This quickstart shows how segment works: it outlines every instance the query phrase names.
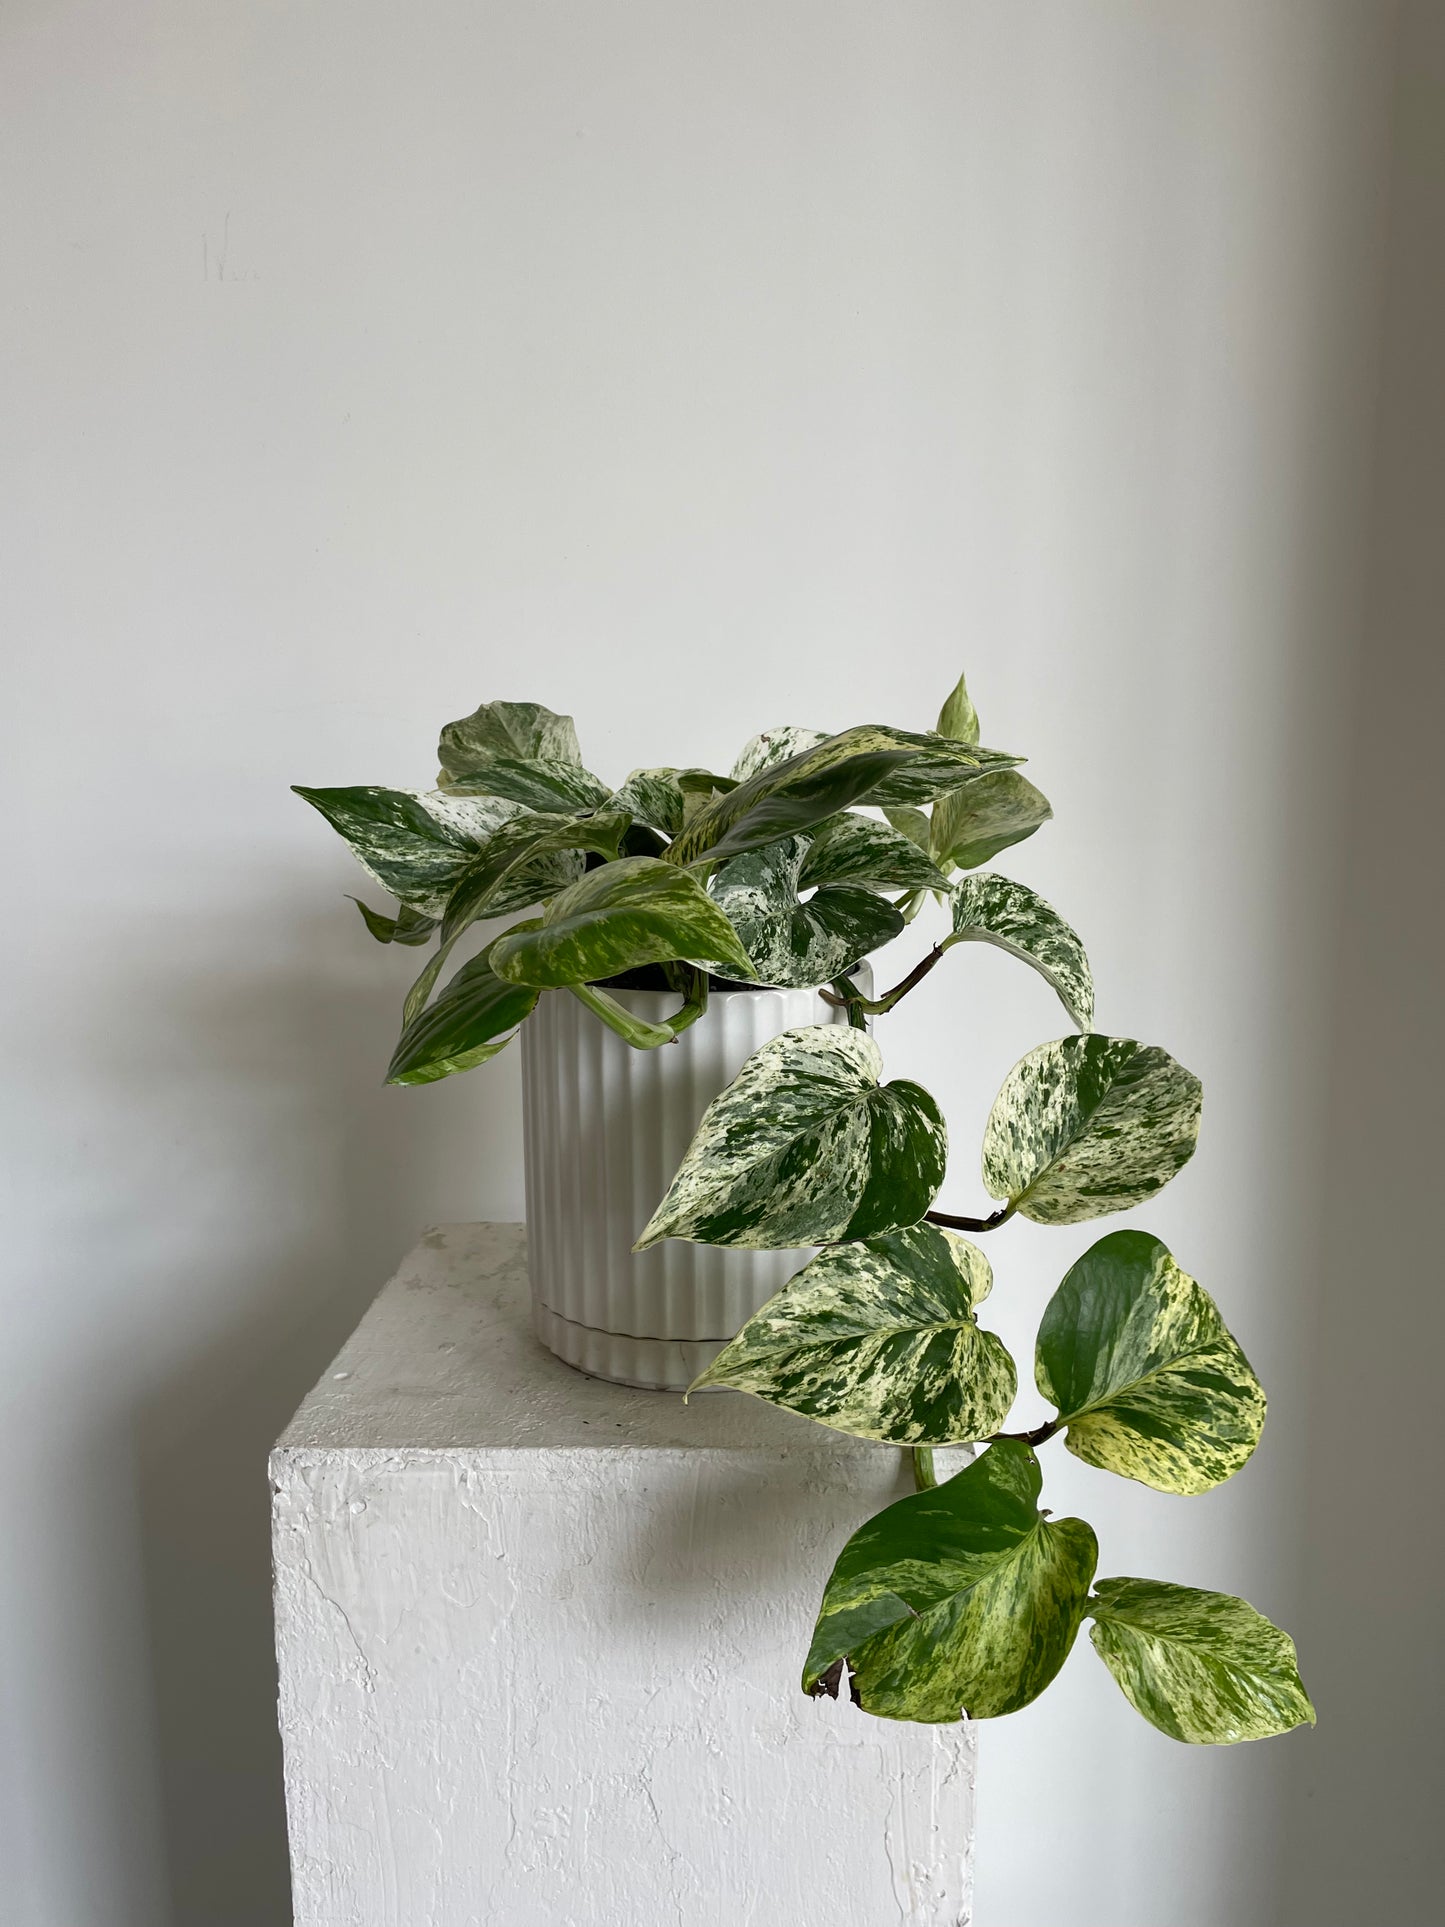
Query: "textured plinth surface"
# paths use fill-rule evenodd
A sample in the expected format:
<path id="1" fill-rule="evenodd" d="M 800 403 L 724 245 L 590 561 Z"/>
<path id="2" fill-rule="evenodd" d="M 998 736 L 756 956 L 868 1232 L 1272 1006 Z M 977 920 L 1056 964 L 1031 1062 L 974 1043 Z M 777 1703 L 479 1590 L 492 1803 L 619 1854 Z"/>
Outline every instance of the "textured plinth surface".
<path id="1" fill-rule="evenodd" d="M 958 1927 L 967 1921 L 974 1754 L 964 1731 L 900 1726 L 800 1694 L 797 1681 L 823 1582 L 842 1540 L 880 1504 L 907 1489 L 897 1452 L 844 1439 L 731 1392 L 683 1400 L 588 1380 L 550 1355 L 530 1332 L 524 1234 L 516 1225 L 435 1230 L 401 1266 L 272 1454 L 278 1650 L 296 1927 L 643 1927 L 669 1922 L 736 1927 Z"/>

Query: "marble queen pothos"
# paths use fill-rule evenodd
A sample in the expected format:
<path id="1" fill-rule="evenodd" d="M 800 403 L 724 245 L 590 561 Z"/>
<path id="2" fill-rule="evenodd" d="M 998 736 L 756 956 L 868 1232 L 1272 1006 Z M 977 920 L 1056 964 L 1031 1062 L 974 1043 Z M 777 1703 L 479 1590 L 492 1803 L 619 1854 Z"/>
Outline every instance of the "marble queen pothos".
<path id="1" fill-rule="evenodd" d="M 1289 1637 L 1240 1598 L 1143 1577 L 1097 1577 L 1098 1542 L 1089 1524 L 1042 1510 L 1039 1448 L 1055 1437 L 1089 1466 L 1177 1495 L 1203 1494 L 1242 1469 L 1260 1440 L 1265 1394 L 1211 1299 L 1158 1239 L 1134 1229 L 1103 1236 L 1071 1267 L 1042 1315 L 1034 1382 L 1053 1414 L 1028 1430 L 1006 1430 L 1018 1387 L 1014 1359 L 978 1318 L 994 1280 L 987 1256 L 961 1232 L 985 1234 L 1015 1215 L 1067 1226 L 1143 1204 L 1194 1154 L 1200 1083 L 1161 1047 L 1093 1031 L 1093 979 L 1079 936 L 1028 886 L 981 867 L 1039 829 L 1052 810 L 1009 755 L 980 747 L 978 719 L 962 678 L 928 733 L 865 723 L 832 735 L 798 726 L 769 729 L 748 743 L 726 776 L 691 766 L 635 770 L 616 788 L 584 767 L 573 721 L 534 703 L 490 702 L 442 730 L 435 789 L 301 788 L 397 908 L 357 907 L 378 942 L 436 947 L 408 996 L 388 1081 L 424 1084 L 480 1064 L 510 1042 L 545 988 L 566 988 L 639 1050 L 668 1044 L 704 1013 L 712 984 L 817 987 L 847 1011 L 851 1025 L 797 1028 L 763 1044 L 710 1107 L 638 1247 L 672 1237 L 737 1247 L 823 1247 L 723 1348 L 698 1383 L 736 1388 L 836 1429 L 910 1452 L 918 1491 L 876 1515 L 843 1546 L 826 1584 L 801 1683 L 808 1693 L 848 1691 L 869 1714 L 930 1723 L 1000 1715 L 1023 1708 L 1050 1684 L 1089 1619 L 1091 1642 L 1132 1706 L 1175 1740 L 1219 1744 L 1266 1737 L 1314 1720 Z M 981 1175 L 998 1209 L 974 1219 L 933 1209 L 947 1166 L 946 1126 L 930 1094 L 909 1081 L 888 1081 L 867 1019 L 885 1015 L 958 945 L 995 944 L 1044 978 L 1075 1030 L 1028 1053 L 1005 1079 L 985 1127 Z M 946 930 L 896 986 L 870 1000 L 851 973 L 932 902 L 948 916 Z M 679 1006 L 666 1022 L 642 1022 L 610 993 L 620 985 L 672 990 Z M 456 943 L 480 918 L 520 917 L 438 986 Z M 962 1472 L 937 1484 L 930 1448 L 962 1442 L 982 1448 Z"/>

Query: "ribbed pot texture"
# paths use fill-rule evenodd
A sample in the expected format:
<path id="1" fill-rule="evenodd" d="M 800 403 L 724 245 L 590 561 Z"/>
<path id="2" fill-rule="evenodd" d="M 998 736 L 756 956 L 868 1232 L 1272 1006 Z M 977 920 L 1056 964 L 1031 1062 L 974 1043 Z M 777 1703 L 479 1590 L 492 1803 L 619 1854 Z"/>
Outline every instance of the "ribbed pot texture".
<path id="1" fill-rule="evenodd" d="M 521 1032 L 529 1266 L 536 1333 L 555 1354 L 596 1377 L 649 1389 L 683 1390 L 754 1311 L 812 1255 L 812 1251 L 733 1251 L 673 1240 L 634 1255 L 631 1246 L 664 1196 L 709 1101 L 731 1081 L 752 1051 L 782 1030 L 846 1019 L 814 990 L 714 991 L 705 1016 L 669 1045 L 643 1052 L 628 1045 L 567 991 L 546 992 Z M 638 1016 L 658 1022 L 676 1011 L 678 999 L 663 992 L 613 991 Z"/>

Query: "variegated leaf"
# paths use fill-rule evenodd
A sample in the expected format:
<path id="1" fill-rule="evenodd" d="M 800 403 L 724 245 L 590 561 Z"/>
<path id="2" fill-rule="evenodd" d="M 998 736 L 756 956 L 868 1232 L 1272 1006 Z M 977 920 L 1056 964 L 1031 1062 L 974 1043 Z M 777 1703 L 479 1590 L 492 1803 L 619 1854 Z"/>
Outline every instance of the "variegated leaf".
<path id="1" fill-rule="evenodd" d="M 1041 896 L 1021 883 L 991 873 L 962 879 L 952 890 L 953 932 L 943 947 L 967 941 L 982 941 L 1003 949 L 1033 966 L 1055 990 L 1069 1015 L 1082 1031 L 1092 1023 L 1094 995 L 1089 962 L 1077 934 Z"/>
<path id="2" fill-rule="evenodd" d="M 788 760 L 828 740 L 828 732 L 800 726 L 778 726 L 759 733 L 746 744 L 733 765 L 730 775 L 735 782 L 742 782 L 762 770 Z"/>
<path id="3" fill-rule="evenodd" d="M 352 897 L 370 934 L 380 943 L 415 947 L 426 943 L 438 927 L 438 921 L 402 905 L 394 918 L 374 910 L 361 899 Z"/>
<path id="4" fill-rule="evenodd" d="M 948 879 L 934 866 L 914 840 L 888 824 L 855 812 L 846 812 L 824 822 L 808 840 L 798 884 L 801 890 L 846 882 L 878 889 L 945 888 Z"/>
<path id="5" fill-rule="evenodd" d="M 1041 1480 L 1036 1456 L 1020 1441 L 999 1441 L 955 1477 L 886 1508 L 848 1541 L 828 1582 L 803 1677 L 805 1692 L 837 1692 L 844 1663 L 851 1669 L 854 1699 L 867 1711 L 883 1717 L 936 1723 L 1004 1715 L 1027 1705 L 1053 1680 L 1068 1655 L 1081 1622 L 1098 1554 L 1094 1533 L 1081 1519 L 1049 1520 L 1038 1509 Z"/>
<path id="6" fill-rule="evenodd" d="M 799 901 L 800 874 L 807 845 L 804 839 L 793 837 L 722 864 L 709 880 L 707 889 L 732 924 L 751 959 L 760 982 L 786 987 L 808 987 L 829 983 L 869 953 L 902 932 L 903 920 L 890 904 L 870 890 L 854 883 L 820 887 L 806 902 Z"/>
<path id="7" fill-rule="evenodd" d="M 537 759 L 581 765 L 581 754 L 573 719 L 535 702 L 497 702 L 481 704 L 472 714 L 447 725 L 442 729 L 437 756 L 445 775 L 455 778 L 473 773 L 495 755 L 525 761 Z"/>
<path id="8" fill-rule="evenodd" d="M 670 837 L 678 835 L 684 827 L 690 802 L 705 808 L 718 795 L 734 787 L 731 779 L 715 776 L 703 769 L 660 767 L 634 770 L 609 800 L 607 809 L 627 810 L 636 820 Z"/>
<path id="9" fill-rule="evenodd" d="M 462 798 L 439 792 L 402 791 L 373 786 L 316 789 L 298 785 L 292 787 L 341 834 L 368 873 L 404 905 L 429 917 L 440 917 L 458 878 L 501 824 L 518 813 L 516 804 L 496 798 Z"/>
<path id="10" fill-rule="evenodd" d="M 978 714 L 968 693 L 965 676 L 961 674 L 956 685 L 942 706 L 937 725 L 937 732 L 941 735 L 974 744 L 980 741 L 980 724 Z"/>
<path id="11" fill-rule="evenodd" d="M 755 1314 L 698 1379 L 695 1386 L 728 1385 L 852 1435 L 899 1444 L 934 1444 L 978 1440 L 1002 1426 L 1017 1392 L 1014 1363 L 998 1338 L 978 1328 L 972 1311 L 991 1288 L 991 1271 L 982 1251 L 950 1232 L 919 1223 L 875 1238 L 831 1247 L 806 1266 Z"/>
<path id="12" fill-rule="evenodd" d="M 670 861 L 681 864 L 718 860 L 746 852 L 808 829 L 863 798 L 880 803 L 915 802 L 953 787 L 980 769 L 1005 766 L 1018 759 L 934 737 L 865 724 L 826 739 L 785 760 L 760 768 L 694 819 L 667 852 Z M 918 766 L 905 783 L 899 766 Z"/>
<path id="13" fill-rule="evenodd" d="M 1180 1269 L 1163 1242 L 1146 1233 L 1126 1229 L 1101 1239 L 1073 1265 L 1046 1308 L 1037 1339 L 1036 1380 L 1040 1392 L 1057 1406 L 1069 1450 L 1086 1462 L 1169 1493 L 1196 1494 L 1211 1490 L 1241 1468 L 1256 1448 L 1264 1422 L 1267 1401 L 1245 1357 L 1204 1289 Z"/>
<path id="14" fill-rule="evenodd" d="M 552 896 L 582 877 L 584 851 L 617 858 L 621 838 L 631 823 L 627 812 L 618 810 L 577 817 L 529 811 L 510 818 L 495 833 L 459 879 L 447 902 L 439 946 L 409 991 L 403 1007 L 403 1024 L 412 1023 L 427 1001 L 458 940 L 480 918 L 510 914 Z"/>
<path id="15" fill-rule="evenodd" d="M 551 898 L 536 929 L 499 938 L 492 950 L 493 968 L 508 981 L 546 987 L 600 981 L 645 964 L 680 960 L 730 978 L 753 978 L 753 967 L 729 921 L 692 875 L 653 857 L 631 857 L 604 864 Z"/>
<path id="16" fill-rule="evenodd" d="M 1200 1082 L 1160 1048 L 1093 1033 L 1039 1046 L 1013 1068 L 995 1100 L 985 1131 L 982 1174 L 989 1192 L 1033 1220 L 1051 1224 L 1074 1223 L 1132 1207 L 1157 1193 L 1192 1156 L 1197 1140 L 1201 1098 Z"/>
<path id="17" fill-rule="evenodd" d="M 941 1185 L 947 1157 L 946 1129 L 935 1102 L 922 1088 L 902 1080 L 880 1087 L 881 1053 L 867 1033 L 832 1024 L 792 1030 L 768 1041 L 747 1059 L 737 1077 L 708 1107 L 673 1183 L 639 1240 L 638 1250 L 670 1237 L 748 1248 L 783 1248 L 867 1237 L 920 1220 Z"/>
<path id="18" fill-rule="evenodd" d="M 388 1070 L 387 1083 L 406 1085 L 426 1084 L 471 1068 L 500 1052 L 536 1005 L 538 990 L 504 981 L 493 973 L 488 950 L 462 966 L 430 1007 L 425 1009 L 404 1028 Z"/>
<path id="19" fill-rule="evenodd" d="M 931 822 L 931 853 L 937 862 L 963 869 L 977 868 L 1005 849 L 1029 837 L 1052 816 L 1051 806 L 1041 792 L 1014 769 L 989 771 L 940 799 L 933 810 Z"/>
<path id="20" fill-rule="evenodd" d="M 1301 1681 L 1293 1641 L 1242 1598 L 1136 1577 L 1100 1580 L 1088 1607 L 1092 1642 L 1131 1704 L 1158 1729 L 1176 1740 L 1198 1744 L 1227 1744 L 1276 1736 L 1315 1721 L 1315 1713 Z"/>
<path id="21" fill-rule="evenodd" d="M 523 759 L 503 755 L 477 756 L 471 758 L 467 773 L 453 777 L 444 770 L 441 776 L 449 794 L 458 796 L 479 795 L 505 798 L 530 809 L 546 812 L 584 812 L 600 809 L 608 804 L 609 787 L 579 765 L 558 759 L 531 758 Z"/>

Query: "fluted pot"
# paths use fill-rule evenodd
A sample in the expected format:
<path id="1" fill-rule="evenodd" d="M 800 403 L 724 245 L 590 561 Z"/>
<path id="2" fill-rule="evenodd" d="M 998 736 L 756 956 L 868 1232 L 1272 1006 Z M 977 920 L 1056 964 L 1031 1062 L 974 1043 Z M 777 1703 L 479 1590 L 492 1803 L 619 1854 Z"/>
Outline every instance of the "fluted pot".
<path id="1" fill-rule="evenodd" d="M 647 1389 L 683 1390 L 750 1315 L 812 1255 L 811 1251 L 733 1251 L 673 1240 L 637 1254 L 631 1248 L 676 1173 L 705 1107 L 760 1045 L 786 1029 L 846 1019 L 814 990 L 763 989 L 713 992 L 705 1015 L 672 1043 L 646 1052 L 629 1046 L 568 992 L 545 992 L 521 1034 L 529 1266 L 536 1333 L 556 1355 L 594 1376 Z M 619 990 L 610 993 L 640 1017 L 657 1023 L 676 1011 L 678 999 L 663 992 Z"/>

